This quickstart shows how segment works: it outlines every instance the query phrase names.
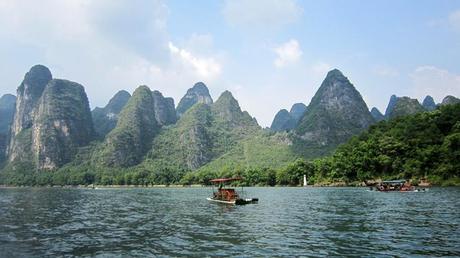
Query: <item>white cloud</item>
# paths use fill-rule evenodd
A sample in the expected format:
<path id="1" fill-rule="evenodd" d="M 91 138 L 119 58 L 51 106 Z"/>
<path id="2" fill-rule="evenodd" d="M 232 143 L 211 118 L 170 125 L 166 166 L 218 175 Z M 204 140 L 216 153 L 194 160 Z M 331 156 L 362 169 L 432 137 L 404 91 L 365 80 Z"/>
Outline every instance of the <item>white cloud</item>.
<path id="1" fill-rule="evenodd" d="M 446 16 L 445 17 L 432 19 L 427 22 L 427 26 L 431 28 L 449 28 L 460 32 L 460 9 L 453 11 Z"/>
<path id="2" fill-rule="evenodd" d="M 460 32 L 460 10 L 456 10 L 449 15 L 448 19 L 451 26 L 457 30 L 459 30 Z"/>
<path id="3" fill-rule="evenodd" d="M 226 0 L 223 10 L 223 14 L 226 20 L 230 25 L 245 29 L 258 28 L 256 29 L 266 28 L 271 29 L 285 25 L 296 21 L 301 17 L 303 10 L 296 2 L 295 0 Z"/>
<path id="4" fill-rule="evenodd" d="M 85 88 L 91 103 L 92 107 L 105 105 L 110 97 L 118 90 L 125 89 L 132 92 L 138 85 L 144 84 L 161 91 L 167 96 L 172 96 L 177 101 L 198 80 L 215 83 L 221 73 L 224 59 L 223 54 L 214 50 L 212 35 L 193 34 L 177 47 L 171 43 L 167 26 L 169 11 L 163 0 L 112 1 L 108 0 L 70 0 L 66 1 L 54 0 L 30 1 L 24 0 L 10 1 L 0 0 L 0 62 L 0 78 L 4 78 L 5 87 L 0 94 L 14 91 L 27 70 L 36 63 L 47 65 L 55 78 L 64 78 L 81 83 Z M 46 13 L 42 10 L 52 10 L 52 13 Z M 206 50 L 195 51 L 201 47 Z"/>
<path id="5" fill-rule="evenodd" d="M 12 1 L 0 0 L 0 23 L 2 28 L 0 35 L 16 39 L 23 43 L 32 43 L 45 45 L 47 41 L 54 40 L 69 40 L 76 39 L 89 32 L 89 25 L 86 20 L 88 16 L 86 11 L 87 5 L 87 1 L 60 1 L 44 0 L 39 2 L 22 0 Z M 52 14 L 45 14 L 42 10 L 53 10 Z"/>
<path id="6" fill-rule="evenodd" d="M 88 15 L 88 19 L 95 31 L 110 42 L 133 52 L 155 62 L 162 61 L 168 58 L 168 53 L 167 48 L 168 40 L 167 21 L 169 14 L 169 10 L 163 0 L 138 0 L 134 1 L 124 0 L 120 1 L 104 0 L 98 0 L 96 1 L 91 1 L 87 9 Z"/>
<path id="7" fill-rule="evenodd" d="M 395 77 L 399 75 L 399 72 L 395 69 L 391 67 L 387 66 L 377 66 L 371 71 L 375 74 L 382 77 Z"/>
<path id="8" fill-rule="evenodd" d="M 195 71 L 197 75 L 202 77 L 205 79 L 213 79 L 221 74 L 221 64 L 217 62 L 218 61 L 211 57 L 199 57 L 194 55 L 190 52 L 185 49 L 181 49 L 177 47 L 171 42 L 169 41 L 168 46 L 171 53 L 174 57 L 178 57 L 184 64 L 184 65 L 189 66 Z"/>
<path id="9" fill-rule="evenodd" d="M 324 79 L 326 76 L 327 72 L 328 72 L 333 69 L 332 65 L 329 64 L 324 62 L 318 62 L 314 64 L 313 64 L 310 69 L 315 76 L 322 76 Z"/>
<path id="10" fill-rule="evenodd" d="M 436 101 L 440 101 L 447 95 L 460 96 L 460 75 L 454 74 L 447 70 L 443 69 L 433 66 L 420 66 L 415 69 L 410 75 L 413 85 L 412 94 L 420 99 L 427 95 L 431 95 Z"/>
<path id="11" fill-rule="evenodd" d="M 176 41 L 177 45 L 181 45 L 182 46 L 191 52 L 192 52 L 197 55 L 206 55 L 215 54 L 211 52 L 213 52 L 214 44 L 214 39 L 212 35 L 210 34 L 201 34 L 193 33 L 192 35 L 184 40 L 177 42 Z"/>
<path id="12" fill-rule="evenodd" d="M 107 0 L 70 0 L 66 1 L 54 0 L 30 1 L 24 0 L 10 1 L 0 0 L 0 51 L 4 57 L 0 65 L 0 78 L 11 78 L 9 92 L 13 92 L 24 74 L 33 64 L 40 63 L 48 65 L 54 76 L 76 81 L 84 85 L 92 105 L 102 105 L 119 89 L 131 89 L 140 84 L 147 84 L 158 81 L 145 73 L 152 66 L 166 70 L 172 65 L 168 48 L 169 35 L 166 28 L 169 11 L 162 0 L 113 1 Z M 172 84 L 168 81 L 159 83 L 159 87 Z M 4 56 L 2 49 L 10 49 Z M 173 82 L 180 82 L 179 78 L 174 77 Z M 11 74 L 18 74 L 13 78 Z"/>
<path id="13" fill-rule="evenodd" d="M 294 63 L 298 61 L 302 55 L 303 54 L 300 48 L 300 46 L 297 40 L 293 39 L 292 39 L 287 42 L 276 48 L 274 50 L 277 55 L 277 57 L 274 61 L 275 66 L 280 68 L 285 66 L 291 63 Z"/>

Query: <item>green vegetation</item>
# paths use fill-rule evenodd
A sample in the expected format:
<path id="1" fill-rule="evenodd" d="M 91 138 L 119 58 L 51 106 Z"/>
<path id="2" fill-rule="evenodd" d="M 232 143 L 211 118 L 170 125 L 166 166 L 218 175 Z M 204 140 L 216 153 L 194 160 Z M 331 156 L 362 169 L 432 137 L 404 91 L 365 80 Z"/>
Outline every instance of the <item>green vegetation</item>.
<path id="1" fill-rule="evenodd" d="M 408 97 L 398 97 L 390 113 L 388 114 L 388 118 L 392 119 L 401 116 L 405 116 L 425 111 L 427 110 L 419 103 L 417 99 L 412 99 Z"/>
<path id="2" fill-rule="evenodd" d="M 241 141 L 252 136 L 261 129 L 256 123 L 247 113 L 240 110 L 238 103 L 229 93 L 225 93 L 212 105 L 198 103 L 184 113 L 179 121 L 174 125 L 166 128 L 155 138 L 152 149 L 148 154 L 142 165 L 152 170 L 169 170 L 190 171 L 195 170 L 230 151 Z"/>
<path id="3" fill-rule="evenodd" d="M 151 92 L 147 86 L 139 86 L 130 98 L 128 92 L 119 92 L 104 109 L 96 110 L 101 119 L 112 119 L 110 125 L 99 119 L 98 128 L 109 134 L 95 140 L 91 116 L 86 95 L 81 85 L 63 80 L 51 80 L 51 75 L 39 66 L 24 79 L 38 82 L 36 98 L 20 95 L 17 121 L 22 122 L 10 140 L 0 134 L 0 161 L 7 142 L 11 142 L 8 159 L 0 173 L 0 184 L 17 185 L 75 185 L 100 184 L 105 185 L 208 184 L 211 178 L 241 176 L 246 180 L 238 183 L 249 185 L 299 185 L 306 174 L 310 184 L 325 185 L 354 185 L 368 180 L 402 178 L 417 180 L 425 178 L 435 184 L 460 185 L 460 104 L 442 106 L 430 112 L 423 112 L 423 107 L 414 99 L 392 97 L 389 109 L 395 118 L 369 126 L 374 121 L 359 93 L 345 76 L 338 70 L 330 71 L 306 111 L 306 105 L 296 103 L 288 114 L 295 113 L 300 122 L 289 132 L 275 132 L 262 129 L 248 113 L 242 111 L 237 100 L 226 90 L 213 104 L 206 86 L 200 82 L 187 92 L 179 105 L 184 108 L 177 123 L 172 99 L 164 98 L 160 92 Z M 28 83 L 23 83 L 19 90 L 27 91 Z M 452 96 L 445 102 L 455 102 Z M 40 83 L 46 83 L 44 90 Z"/>
<path id="4" fill-rule="evenodd" d="M 234 147 L 223 155 L 209 163 L 199 169 L 199 171 L 215 171 L 223 167 L 246 169 L 252 168 L 253 169 L 268 167 L 276 169 L 280 168 L 300 157 L 293 152 L 290 146 L 290 141 L 287 133 L 282 133 L 258 132 L 258 133 L 240 142 Z"/>
<path id="5" fill-rule="evenodd" d="M 309 183 L 322 185 L 337 184 L 353 184 L 374 179 L 392 179 L 401 178 L 418 180 L 424 178 L 437 185 L 460 185 L 460 121 L 460 105 L 448 105 L 431 112 L 425 112 L 381 122 L 370 127 L 368 131 L 352 138 L 345 144 L 339 146 L 333 155 L 311 161 L 297 160 L 283 167 L 277 168 L 272 165 L 264 167 L 265 163 L 258 166 L 242 166 L 235 169 L 228 169 L 232 166 L 231 159 L 220 162 L 216 160 L 217 166 L 212 166 L 214 161 L 197 171 L 186 175 L 183 182 L 188 183 L 196 182 L 205 183 L 212 177 L 243 175 L 253 185 L 262 184 L 267 185 L 268 172 L 275 168 L 271 173 L 275 176 L 275 183 L 281 185 L 298 185 L 303 175 L 307 175 Z M 244 157 L 236 155 L 234 160 L 244 160 Z"/>
<path id="6" fill-rule="evenodd" d="M 401 117 L 392 120 L 379 123 L 373 126 L 365 133 L 352 139 L 346 144 L 340 147 L 330 159 L 334 174 L 329 177 L 337 180 L 343 177 L 344 181 L 363 180 L 375 178 L 419 178 L 426 177 L 444 180 L 460 176 L 460 165 L 458 161 L 460 157 L 460 105 L 448 105 L 432 112 L 424 112 L 409 116 Z"/>
<path id="7" fill-rule="evenodd" d="M 205 104 L 197 104 L 188 110 L 176 124 L 162 131 L 155 139 L 151 151 L 147 154 L 147 158 L 143 163 L 147 166 L 156 169 L 160 169 L 173 166 L 177 169 L 184 170 L 194 169 L 209 161 L 212 155 L 211 144 L 211 138 L 209 130 L 212 121 L 210 107 Z"/>
<path id="8" fill-rule="evenodd" d="M 94 153 L 93 159 L 96 166 L 121 167 L 128 167 L 136 165 L 140 163 L 144 155 L 148 152 L 152 145 L 152 140 L 159 130 L 159 126 L 155 120 L 154 109 L 154 104 L 152 94 L 149 88 L 145 86 L 141 86 L 136 89 L 126 105 L 121 112 L 119 118 L 117 125 L 107 136 L 105 140 Z"/>
<path id="9" fill-rule="evenodd" d="M 2 184 L 23 185 L 73 185 L 90 184 L 113 185 L 192 184 L 208 184 L 211 178 L 241 176 L 245 179 L 241 184 L 248 185 L 298 185 L 302 183 L 303 174 L 307 176 L 309 184 L 326 185 L 353 185 L 367 180 L 378 179 L 392 179 L 401 178 L 417 180 L 424 178 L 437 185 L 460 185 L 460 104 L 443 106 L 433 112 L 425 112 L 381 122 L 372 126 L 365 132 L 337 148 L 333 155 L 309 161 L 304 160 L 293 154 L 288 141 L 288 133 L 275 133 L 260 132 L 240 141 L 223 155 L 194 171 L 163 159 L 151 163 L 148 159 L 139 165 L 127 168 L 94 168 L 91 164 L 90 157 L 97 144 L 81 148 L 74 161 L 58 170 L 50 172 L 23 172 L 35 170 L 28 169 L 31 164 L 24 162 L 4 171 L 0 178 Z M 210 112 L 208 105 L 198 105 L 188 111 L 200 113 L 193 116 L 195 120 L 182 119 L 180 123 L 197 125 L 198 121 L 205 122 Z M 161 132 L 168 134 L 184 125 Z M 179 153 L 187 154 L 173 148 L 171 155 Z M 164 144 L 171 144 L 167 140 Z"/>
<path id="10" fill-rule="evenodd" d="M 460 130 L 460 105 L 448 105 L 431 112 L 425 112 L 412 115 L 399 117 L 388 121 L 383 121 L 370 127 L 368 131 L 354 137 L 345 144 L 339 146 L 334 155 L 313 161 L 314 173 L 309 179 L 310 183 L 325 184 L 336 182 L 348 183 L 359 182 L 374 179 L 394 179 L 398 178 L 411 179 L 417 179 L 426 178 L 434 184 L 443 185 L 459 185 L 460 181 Z"/>
<path id="11" fill-rule="evenodd" d="M 296 136 L 293 143 L 297 143 L 296 152 L 300 152 L 305 158 L 315 158 L 329 153 L 339 145 L 347 141 L 351 136 L 359 134 L 363 131 L 370 125 L 375 122 L 360 94 L 346 77 L 340 71 L 335 69 L 329 72 L 311 101 L 307 110 L 294 130 Z"/>
<path id="12" fill-rule="evenodd" d="M 71 161 L 79 146 L 86 146 L 94 138 L 94 132 L 88 100 L 83 87 L 79 84 L 70 81 L 58 79 L 53 79 L 47 85 L 39 101 L 39 105 L 33 120 L 33 131 L 32 135 L 35 154 L 37 160 L 36 164 L 38 168 L 52 168 L 59 167 Z"/>

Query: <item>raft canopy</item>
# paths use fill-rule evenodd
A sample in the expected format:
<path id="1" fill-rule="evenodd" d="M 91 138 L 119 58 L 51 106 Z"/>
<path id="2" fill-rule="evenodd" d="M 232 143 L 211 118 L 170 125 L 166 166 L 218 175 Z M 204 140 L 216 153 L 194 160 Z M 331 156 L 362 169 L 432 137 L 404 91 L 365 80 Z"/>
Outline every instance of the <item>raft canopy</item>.
<path id="1" fill-rule="evenodd" d="M 210 182 L 215 183 L 221 183 L 235 181 L 242 180 L 242 178 L 240 177 L 236 177 L 234 178 L 222 178 L 214 179 L 210 180 Z"/>

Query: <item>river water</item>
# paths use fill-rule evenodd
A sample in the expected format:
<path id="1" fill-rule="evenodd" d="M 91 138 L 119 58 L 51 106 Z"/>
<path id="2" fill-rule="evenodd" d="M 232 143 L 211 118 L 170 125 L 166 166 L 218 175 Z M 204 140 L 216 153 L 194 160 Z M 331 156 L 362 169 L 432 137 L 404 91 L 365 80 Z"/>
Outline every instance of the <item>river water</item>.
<path id="1" fill-rule="evenodd" d="M 386 257 L 391 256 L 413 257 L 422 256 L 460 256 L 460 188 L 435 188 L 423 193 L 389 193 L 371 192 L 364 188 L 245 188 L 246 195 L 260 198 L 259 203 L 243 206 L 230 206 L 207 202 L 206 197 L 210 196 L 211 188 L 151 188 L 99 189 L 16 188 L 12 189 L 0 189 L 0 257 L 87 256 L 106 257 L 129 256 L 193 256 L 197 257 L 218 256 L 313 256 L 317 257 L 348 256 Z"/>

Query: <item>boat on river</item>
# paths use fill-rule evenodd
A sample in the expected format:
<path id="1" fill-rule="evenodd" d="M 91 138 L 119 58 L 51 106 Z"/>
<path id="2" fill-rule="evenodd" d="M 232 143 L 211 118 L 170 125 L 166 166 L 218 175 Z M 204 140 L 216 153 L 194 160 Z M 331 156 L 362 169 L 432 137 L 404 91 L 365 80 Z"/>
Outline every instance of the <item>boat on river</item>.
<path id="1" fill-rule="evenodd" d="M 418 189 L 411 185 L 411 183 L 407 180 L 389 180 L 387 181 L 383 181 L 377 184 L 375 188 L 376 191 L 385 192 L 423 192 L 428 190 L 424 188 L 422 188 Z M 373 190 L 372 186 L 370 190 Z"/>
<path id="2" fill-rule="evenodd" d="M 209 201 L 224 204 L 237 205 L 241 205 L 253 203 L 257 203 L 259 198 L 243 198 L 244 193 L 242 186 L 239 194 L 234 188 L 225 186 L 229 183 L 243 179 L 240 177 L 235 178 L 220 178 L 211 180 L 210 182 L 213 183 L 213 196 L 206 199 Z M 217 187 L 217 191 L 215 190 L 215 186 Z"/>

